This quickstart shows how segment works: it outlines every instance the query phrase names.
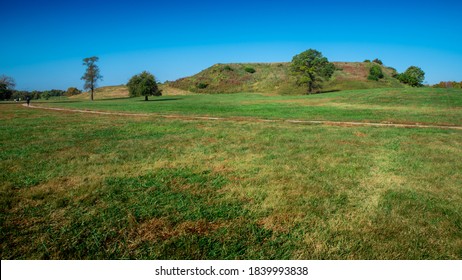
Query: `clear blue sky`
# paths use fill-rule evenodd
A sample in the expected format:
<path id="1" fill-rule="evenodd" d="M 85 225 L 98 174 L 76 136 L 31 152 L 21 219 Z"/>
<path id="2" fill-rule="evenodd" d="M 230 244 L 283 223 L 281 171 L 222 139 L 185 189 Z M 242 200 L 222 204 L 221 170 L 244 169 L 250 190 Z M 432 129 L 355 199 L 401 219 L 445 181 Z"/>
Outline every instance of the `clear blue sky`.
<path id="1" fill-rule="evenodd" d="M 217 1 L 116 1 L 81 0 L 77 1 L 16 1 L 2 1 L 1 14 L 2 37 L 0 45 L 0 73 L 15 78 L 18 89 L 26 90 L 65 89 L 71 86 L 82 88 L 83 84 L 80 78 L 84 71 L 81 59 L 91 56 L 98 56 L 103 81 L 99 85 L 114 85 L 125 84 L 131 76 L 145 70 L 151 71 L 160 81 L 172 80 L 193 74 L 216 63 L 235 62 L 271 62 L 290 61 L 294 55 L 310 48 L 318 49 L 331 61 L 360 61 L 377 58 L 401 72 L 411 65 L 420 66 L 426 73 L 426 81 L 431 84 L 444 80 L 462 80 L 462 1 L 407 1 L 401 0 L 333 1 L 253 1 L 247 0 Z"/>

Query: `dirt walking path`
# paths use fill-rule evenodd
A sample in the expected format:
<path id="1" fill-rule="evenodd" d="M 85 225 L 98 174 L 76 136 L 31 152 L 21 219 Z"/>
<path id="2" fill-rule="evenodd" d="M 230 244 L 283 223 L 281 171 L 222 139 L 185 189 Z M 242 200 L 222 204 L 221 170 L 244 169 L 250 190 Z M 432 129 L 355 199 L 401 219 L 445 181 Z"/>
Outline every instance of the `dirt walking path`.
<path id="1" fill-rule="evenodd" d="M 359 122 L 339 121 L 331 121 L 309 120 L 278 119 L 264 119 L 248 117 L 220 117 L 198 116 L 177 115 L 152 113 L 131 113 L 117 112 L 97 111 L 87 110 L 71 109 L 51 107 L 44 107 L 24 104 L 22 105 L 29 108 L 69 112 L 106 115 L 147 117 L 152 116 L 172 119 L 191 120 L 200 120 L 223 121 L 235 121 L 258 122 L 290 123 L 293 124 L 305 124 L 309 125 L 312 124 L 336 126 L 358 126 L 381 127 L 415 128 L 430 128 L 447 129 L 462 130 L 462 126 L 427 125 L 423 124 L 384 123 Z"/>

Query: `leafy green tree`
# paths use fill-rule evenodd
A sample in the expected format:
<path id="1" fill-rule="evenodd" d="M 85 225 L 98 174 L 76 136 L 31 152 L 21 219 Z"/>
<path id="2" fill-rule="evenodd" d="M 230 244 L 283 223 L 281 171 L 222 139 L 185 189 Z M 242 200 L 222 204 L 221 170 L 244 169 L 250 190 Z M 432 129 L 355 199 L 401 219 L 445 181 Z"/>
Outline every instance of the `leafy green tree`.
<path id="1" fill-rule="evenodd" d="M 307 84 L 307 93 L 310 94 L 316 89 L 322 89 L 322 82 L 330 78 L 335 70 L 335 66 L 331 63 L 323 56 L 321 52 L 313 49 L 309 49 L 293 57 L 291 65 L 291 71 L 296 77 L 299 84 Z"/>
<path id="2" fill-rule="evenodd" d="M 16 84 L 15 83 L 14 79 L 5 75 L 1 75 L 0 78 L 0 100 L 5 100 L 10 99 L 13 93 L 13 90 Z"/>
<path id="3" fill-rule="evenodd" d="M 42 92 L 34 90 L 35 91 L 30 92 L 31 99 L 32 99 L 36 100 L 41 98 L 41 96 Z"/>
<path id="4" fill-rule="evenodd" d="M 97 81 L 102 79 L 99 68 L 96 64 L 99 58 L 95 56 L 83 59 L 83 65 L 87 67 L 85 72 L 81 79 L 85 81 L 84 88 L 86 90 L 90 90 L 91 94 L 91 99 L 93 102 L 94 98 L 94 89 L 95 89 L 97 85 Z"/>
<path id="5" fill-rule="evenodd" d="M 161 96 L 162 94 L 161 90 L 158 87 L 155 77 L 150 72 L 144 71 L 139 74 L 132 77 L 127 84 L 129 91 L 130 96 L 134 97 L 139 96 L 145 96 L 145 101 L 148 101 L 148 96 Z"/>
<path id="6" fill-rule="evenodd" d="M 49 99 L 52 95 L 50 91 L 45 91 L 41 94 L 41 98 L 44 98 L 45 100 L 49 100 Z"/>
<path id="7" fill-rule="evenodd" d="M 411 86 L 415 87 L 422 86 L 422 84 L 425 78 L 425 72 L 420 68 L 416 66 L 411 66 L 403 73 L 398 75 L 397 78 L 403 83 L 408 84 Z"/>
<path id="8" fill-rule="evenodd" d="M 377 81 L 382 78 L 384 77 L 382 70 L 380 66 L 376 64 L 373 64 L 370 69 L 370 72 L 368 78 L 369 80 L 373 80 Z"/>

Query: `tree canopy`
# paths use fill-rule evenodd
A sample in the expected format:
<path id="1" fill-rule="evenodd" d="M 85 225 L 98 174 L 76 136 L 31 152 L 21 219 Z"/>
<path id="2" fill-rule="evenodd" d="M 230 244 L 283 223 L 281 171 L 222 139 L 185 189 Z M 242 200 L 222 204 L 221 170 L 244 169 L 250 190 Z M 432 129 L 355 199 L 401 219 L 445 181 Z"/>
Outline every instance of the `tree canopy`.
<path id="1" fill-rule="evenodd" d="M 129 91 L 130 96 L 134 97 L 139 96 L 145 96 L 145 101 L 148 101 L 148 96 L 161 96 L 162 94 L 161 90 L 158 87 L 155 77 L 150 73 L 144 70 L 141 74 L 135 75 L 131 78 L 127 84 Z"/>
<path id="2" fill-rule="evenodd" d="M 382 70 L 380 66 L 376 64 L 373 64 L 370 69 L 368 78 L 369 80 L 373 80 L 378 81 L 378 80 L 383 78 L 384 76 Z"/>
<path id="3" fill-rule="evenodd" d="M 310 94 L 316 89 L 322 89 L 322 82 L 330 78 L 335 70 L 334 64 L 330 63 L 327 58 L 323 56 L 321 52 L 313 49 L 309 49 L 293 57 L 291 65 L 291 71 L 296 77 L 299 84 L 307 84 L 307 93 Z"/>
<path id="4" fill-rule="evenodd" d="M 425 72 L 420 68 L 416 66 L 411 66 L 403 73 L 398 75 L 398 79 L 402 82 L 406 84 L 408 84 L 414 87 L 422 86 L 422 84 L 425 78 Z"/>
<path id="5" fill-rule="evenodd" d="M 96 63 L 99 59 L 99 58 L 95 56 L 83 59 L 83 65 L 87 67 L 85 72 L 81 79 L 85 81 L 84 85 L 84 89 L 86 90 L 90 90 L 91 94 L 91 99 L 93 102 L 94 96 L 94 89 L 95 89 L 97 85 L 97 81 L 102 79 L 99 68 L 96 64 Z"/>
<path id="6" fill-rule="evenodd" d="M 10 99 L 14 88 L 16 85 L 16 84 L 13 78 L 10 77 L 5 75 L 1 75 L 0 78 L 0 100 L 9 99 Z"/>
<path id="7" fill-rule="evenodd" d="M 68 96 L 71 96 L 76 95 L 81 93 L 82 92 L 78 89 L 74 87 L 69 87 L 66 92 L 67 97 Z"/>

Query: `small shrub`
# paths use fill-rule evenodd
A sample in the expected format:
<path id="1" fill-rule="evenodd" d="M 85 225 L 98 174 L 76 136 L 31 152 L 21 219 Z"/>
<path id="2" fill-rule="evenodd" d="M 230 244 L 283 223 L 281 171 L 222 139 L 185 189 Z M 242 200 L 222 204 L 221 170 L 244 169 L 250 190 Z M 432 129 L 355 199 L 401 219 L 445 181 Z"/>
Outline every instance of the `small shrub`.
<path id="1" fill-rule="evenodd" d="M 227 66 L 224 66 L 223 70 L 228 71 L 233 71 L 233 70 L 229 65 L 225 65 Z"/>
<path id="2" fill-rule="evenodd" d="M 372 65 L 371 69 L 370 67 L 370 72 L 368 78 L 369 80 L 373 80 L 377 81 L 382 78 L 384 77 L 381 67 L 377 65 Z"/>
<path id="3" fill-rule="evenodd" d="M 201 82 L 199 83 L 195 86 L 199 89 L 204 89 L 208 87 L 208 84 L 207 83 L 203 83 Z"/>
<path id="4" fill-rule="evenodd" d="M 373 62 L 379 64 L 379 65 L 383 65 L 383 62 L 379 59 L 377 58 L 373 60 Z"/>
<path id="5" fill-rule="evenodd" d="M 369 63 L 372 62 L 368 59 L 364 60 L 365 63 Z"/>
<path id="6" fill-rule="evenodd" d="M 250 67 L 245 67 L 245 71 L 252 74 L 253 73 L 257 72 L 256 71 L 254 68 Z"/>

